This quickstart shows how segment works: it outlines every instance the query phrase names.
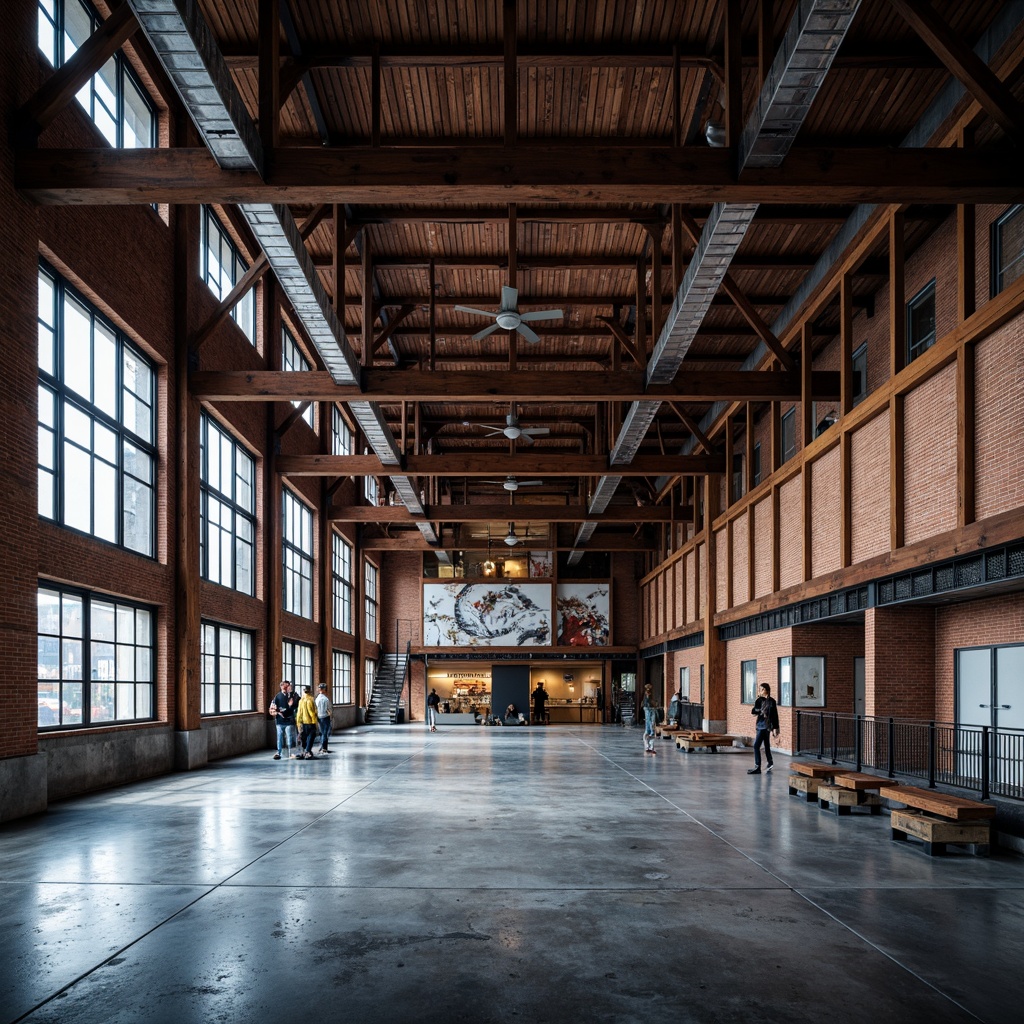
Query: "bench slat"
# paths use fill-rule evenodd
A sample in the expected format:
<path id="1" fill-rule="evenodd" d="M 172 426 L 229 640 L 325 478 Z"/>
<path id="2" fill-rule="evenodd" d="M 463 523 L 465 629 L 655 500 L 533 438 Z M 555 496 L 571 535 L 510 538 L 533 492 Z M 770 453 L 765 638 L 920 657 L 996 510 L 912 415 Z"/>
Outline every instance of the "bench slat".
<path id="1" fill-rule="evenodd" d="M 845 774 L 844 770 L 835 766 L 826 764 L 822 762 L 792 762 L 789 767 L 792 772 L 814 778 L 828 778 L 840 774 Z"/>
<path id="2" fill-rule="evenodd" d="M 895 787 L 900 784 L 894 779 L 884 778 L 868 774 L 850 771 L 836 775 L 834 784 L 845 789 L 860 791 L 879 789 L 887 787 Z"/>
<path id="3" fill-rule="evenodd" d="M 885 795 L 891 801 L 900 803 L 955 821 L 985 820 L 995 816 L 996 808 L 992 805 L 917 787 L 899 786 L 887 791 Z"/>

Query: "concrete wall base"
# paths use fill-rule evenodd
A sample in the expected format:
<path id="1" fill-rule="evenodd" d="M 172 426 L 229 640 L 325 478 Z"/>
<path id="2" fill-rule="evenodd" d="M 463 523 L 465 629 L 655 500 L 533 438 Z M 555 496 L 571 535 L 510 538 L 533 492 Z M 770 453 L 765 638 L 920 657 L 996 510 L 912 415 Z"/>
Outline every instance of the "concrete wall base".
<path id="1" fill-rule="evenodd" d="M 47 759 L 47 798 L 50 803 L 77 795 L 118 786 L 170 772 L 174 769 L 174 740 L 172 730 L 167 726 L 155 728 L 128 729 L 106 733 L 72 733 L 65 735 L 40 737 L 40 749 Z"/>
<path id="2" fill-rule="evenodd" d="M 266 725 L 268 720 L 263 714 L 248 714 L 203 720 L 202 730 L 207 742 L 207 759 L 211 761 L 233 756 L 237 756 L 266 748 L 269 740 Z"/>
<path id="3" fill-rule="evenodd" d="M 209 754 L 208 734 L 201 729 L 197 730 L 179 731 L 174 732 L 174 768 L 179 771 L 189 771 L 204 767 L 209 763 Z"/>
<path id="4" fill-rule="evenodd" d="M 3 794 L 3 799 L 0 803 L 0 822 L 12 820 L 43 812 L 47 807 L 47 759 L 44 753 L 0 760 L 0 790 Z"/>
<path id="5" fill-rule="evenodd" d="M 724 735 L 728 734 L 728 725 L 727 720 L 719 720 L 703 719 L 703 731 L 711 733 Z"/>

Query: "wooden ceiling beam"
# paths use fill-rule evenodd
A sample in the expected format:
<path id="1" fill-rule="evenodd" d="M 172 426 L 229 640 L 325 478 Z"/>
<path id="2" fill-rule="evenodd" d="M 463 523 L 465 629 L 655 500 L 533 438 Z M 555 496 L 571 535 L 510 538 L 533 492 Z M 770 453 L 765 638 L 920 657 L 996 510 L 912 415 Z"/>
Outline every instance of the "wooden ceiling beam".
<path id="1" fill-rule="evenodd" d="M 438 523 L 471 522 L 547 522 L 578 523 L 587 521 L 625 523 L 658 523 L 671 521 L 673 511 L 667 506 L 612 505 L 600 515 L 589 515 L 584 504 L 564 505 L 495 504 L 489 505 L 425 505 L 425 516 L 415 516 L 402 506 L 335 506 L 328 511 L 328 518 L 336 522 L 409 524 L 422 521 Z"/>
<path id="2" fill-rule="evenodd" d="M 518 270 L 523 271 L 553 269 L 558 270 L 623 269 L 635 267 L 635 256 L 601 254 L 554 256 L 524 256 L 518 253 Z M 733 270 L 748 270 L 807 271 L 815 265 L 818 257 L 810 253 L 780 254 L 765 254 L 749 253 L 737 258 L 731 265 Z M 506 254 L 434 257 L 435 267 L 453 269 L 505 269 L 508 263 Z M 432 257 L 417 253 L 405 253 L 379 257 L 376 263 L 378 269 L 428 268 Z M 319 268 L 331 267 L 331 260 L 324 255 L 312 254 L 313 264 Z M 358 260 L 347 256 L 346 267 L 360 265 Z M 669 257 L 663 263 L 663 270 L 671 269 L 672 263 Z M 495 295 L 489 298 L 492 303 L 499 297 Z"/>
<path id="3" fill-rule="evenodd" d="M 546 141 L 542 144 L 462 150 L 436 146 L 401 154 L 388 148 L 279 148 L 266 156 L 269 170 L 263 179 L 256 171 L 220 169 L 206 148 L 142 149 L 18 149 L 15 158 L 15 186 L 40 203 L 102 205 L 166 203 L 359 203 L 432 201 L 475 202 L 573 202 L 583 193 L 591 201 L 615 202 L 837 203 L 1003 203 L 1024 201 L 1024 180 L 1014 159 L 994 159 L 985 149 L 793 148 L 781 166 L 748 168 L 736 179 L 733 152 L 726 148 L 606 148 L 584 142 Z"/>
<path id="4" fill-rule="evenodd" d="M 383 464 L 375 455 L 336 456 L 332 455 L 279 455 L 275 462 L 275 470 L 282 476 L 387 476 L 470 478 L 522 476 L 558 478 L 600 475 L 611 471 L 624 476 L 658 476 L 670 473 L 681 475 L 701 475 L 725 472 L 724 456 L 720 454 L 639 456 L 628 466 L 610 467 L 606 456 L 550 454 L 521 451 L 514 455 L 500 455 L 489 452 L 463 453 L 448 455 L 408 456 L 401 467 Z"/>
<path id="5" fill-rule="evenodd" d="M 297 401 L 325 401 L 397 403 L 403 400 L 425 402 L 475 401 L 485 403 L 519 400 L 528 395 L 531 402 L 624 401 L 767 401 L 798 400 L 801 394 L 800 374 L 786 371 L 681 371 L 673 382 L 645 387 L 643 373 L 633 370 L 556 373 L 541 371 L 422 371 L 369 368 L 362 372 L 363 387 L 336 384 L 328 371 L 287 372 L 277 371 L 194 371 L 189 378 L 190 391 L 197 400 L 230 402 Z M 839 371 L 815 371 L 812 375 L 812 396 L 817 400 L 839 398 Z"/>

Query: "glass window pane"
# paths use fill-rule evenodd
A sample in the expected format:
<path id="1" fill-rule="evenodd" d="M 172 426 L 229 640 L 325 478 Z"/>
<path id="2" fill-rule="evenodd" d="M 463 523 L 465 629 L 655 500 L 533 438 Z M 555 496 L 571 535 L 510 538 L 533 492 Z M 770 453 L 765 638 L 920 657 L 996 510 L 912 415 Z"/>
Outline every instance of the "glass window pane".
<path id="1" fill-rule="evenodd" d="M 154 121 L 147 97 L 143 94 L 130 76 L 126 72 L 123 77 L 124 87 L 124 117 L 122 127 L 122 148 L 147 148 L 153 145 L 153 127 Z"/>
<path id="2" fill-rule="evenodd" d="M 80 597 L 72 595 L 62 595 L 62 610 L 61 633 L 68 637 L 81 637 L 83 633 L 83 603 Z"/>
<path id="3" fill-rule="evenodd" d="M 93 529 L 94 535 L 110 542 L 117 542 L 118 515 L 117 500 L 117 476 L 115 468 L 101 461 L 94 460 L 94 518 Z"/>
<path id="4" fill-rule="evenodd" d="M 91 637 L 95 640 L 114 642 L 116 638 L 115 627 L 115 607 L 113 603 L 93 599 L 91 606 Z"/>
<path id="5" fill-rule="evenodd" d="M 91 373 L 92 369 L 91 350 L 91 317 L 84 306 L 67 296 L 64 303 L 63 340 L 63 379 L 66 386 L 72 389 L 85 398 L 91 400 L 92 396 Z"/>
<path id="6" fill-rule="evenodd" d="M 111 643 L 103 643 L 94 641 L 90 646 L 91 656 L 91 670 L 90 679 L 94 681 L 109 681 L 115 679 L 115 645 Z"/>
<path id="7" fill-rule="evenodd" d="M 64 511 L 64 521 L 67 526 L 86 532 L 90 532 L 91 518 L 91 459 L 88 453 L 70 444 L 64 444 L 64 474 L 62 495 Z"/>

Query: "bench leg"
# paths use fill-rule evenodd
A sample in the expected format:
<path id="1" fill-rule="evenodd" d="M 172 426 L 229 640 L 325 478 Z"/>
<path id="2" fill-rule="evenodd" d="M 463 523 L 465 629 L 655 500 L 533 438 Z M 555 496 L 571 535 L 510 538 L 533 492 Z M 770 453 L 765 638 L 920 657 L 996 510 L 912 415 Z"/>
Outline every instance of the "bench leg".
<path id="1" fill-rule="evenodd" d="M 929 856 L 943 855 L 946 851 L 946 844 L 943 842 L 930 842 L 924 841 L 924 847 L 925 853 Z"/>
<path id="2" fill-rule="evenodd" d="M 990 844 L 984 843 L 986 844 L 972 844 L 972 855 L 986 857 L 990 856 Z"/>
<path id="3" fill-rule="evenodd" d="M 905 833 L 895 828 L 891 828 L 891 837 L 892 841 L 906 841 L 907 837 Z"/>
<path id="4" fill-rule="evenodd" d="M 829 807 L 829 801 L 822 799 L 819 796 L 818 801 L 819 808 L 826 811 Z"/>
<path id="5" fill-rule="evenodd" d="M 816 793 L 809 792 L 805 794 L 806 802 L 812 802 L 818 798 Z"/>
<path id="6" fill-rule="evenodd" d="M 873 815 L 880 815 L 882 809 L 881 805 L 872 805 L 870 808 L 870 813 Z"/>
<path id="7" fill-rule="evenodd" d="M 837 816 L 842 815 L 850 815 L 852 810 L 850 806 L 841 805 L 837 804 L 835 808 Z"/>

